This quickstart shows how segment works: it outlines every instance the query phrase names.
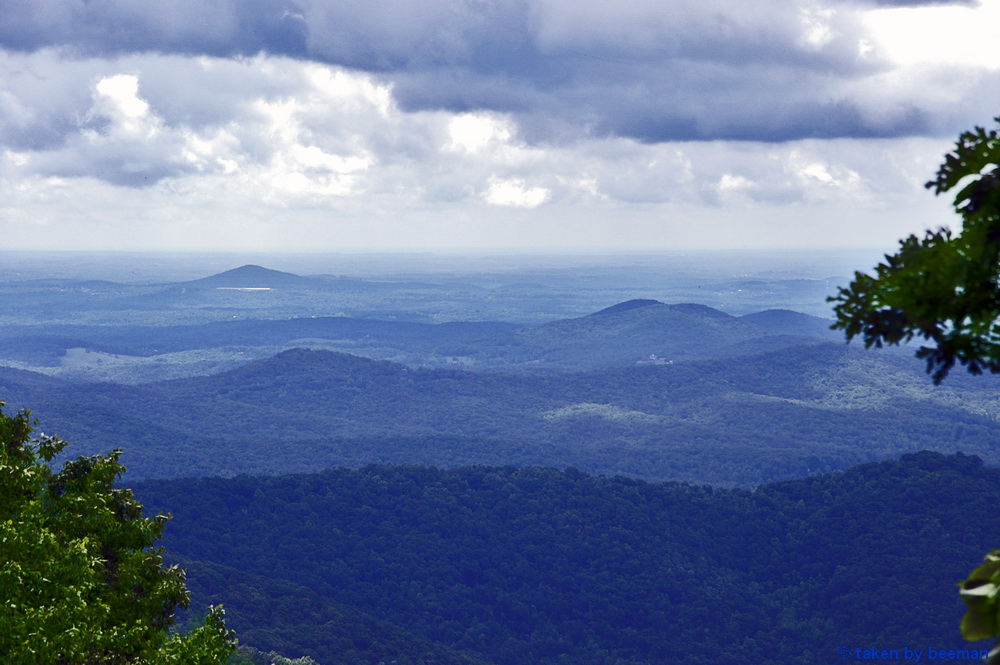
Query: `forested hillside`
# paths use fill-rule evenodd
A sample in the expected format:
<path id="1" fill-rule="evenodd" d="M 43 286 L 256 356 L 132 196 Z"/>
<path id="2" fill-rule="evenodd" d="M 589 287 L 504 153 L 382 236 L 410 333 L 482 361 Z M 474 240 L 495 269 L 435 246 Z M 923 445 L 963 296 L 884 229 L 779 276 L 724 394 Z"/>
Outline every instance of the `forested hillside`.
<path id="1" fill-rule="evenodd" d="M 602 477 L 543 468 L 475 467 L 450 470 L 410 466 L 380 466 L 283 477 L 155 481 L 138 484 L 136 494 L 151 509 L 173 512 L 164 545 L 191 565 L 190 581 L 201 603 L 225 601 L 232 624 L 252 646 L 295 657 L 306 653 L 325 665 L 374 664 L 385 658 L 387 641 L 398 645 L 401 662 L 414 662 L 431 648 L 457 649 L 501 665 L 702 663 L 716 665 L 837 662 L 839 649 L 967 648 L 956 630 L 962 607 L 954 587 L 1000 532 L 995 504 L 1000 488 L 1000 471 L 983 467 L 977 458 L 923 452 L 826 476 L 762 486 L 753 492 Z M 404 647 L 406 635 L 417 636 L 420 648 Z M 465 662 L 453 651 L 448 658 L 423 662 Z"/>
<path id="2" fill-rule="evenodd" d="M 99 452 L 121 444 L 132 478 L 305 472 L 333 466 L 385 462 L 458 466 L 468 464 L 573 466 L 589 472 L 728 485 L 749 485 L 838 469 L 922 449 L 979 454 L 990 463 L 1000 463 L 996 378 L 957 377 L 944 388 L 927 383 L 919 362 L 906 357 L 869 353 L 837 345 L 810 345 L 765 354 L 698 363 L 649 364 L 573 373 L 518 375 L 415 368 L 324 351 L 293 350 L 216 375 L 134 386 L 74 383 L 12 369 L 0 369 L 0 390 L 12 407 L 30 406 L 50 429 L 73 441 L 80 452 Z"/>

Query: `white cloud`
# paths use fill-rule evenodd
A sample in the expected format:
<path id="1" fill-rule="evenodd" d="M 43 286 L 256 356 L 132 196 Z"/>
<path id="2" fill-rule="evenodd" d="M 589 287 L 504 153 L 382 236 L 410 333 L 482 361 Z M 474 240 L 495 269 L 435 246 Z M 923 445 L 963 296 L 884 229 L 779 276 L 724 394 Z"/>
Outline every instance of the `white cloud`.
<path id="1" fill-rule="evenodd" d="M 802 175 L 808 178 L 811 178 L 823 184 L 834 184 L 836 182 L 824 164 L 816 162 L 808 165 L 801 170 Z"/>
<path id="2" fill-rule="evenodd" d="M 72 53 L 141 60 L 141 53 L 172 54 L 173 62 L 203 55 L 207 71 L 157 83 L 175 95 L 157 98 L 144 71 L 141 96 L 170 123 L 175 109 L 187 109 L 190 125 L 216 120 L 225 97 L 254 77 L 255 64 L 238 66 L 261 52 L 340 66 L 311 74 L 329 77 L 329 86 L 362 86 L 380 97 L 387 113 L 390 94 L 402 109 L 510 116 L 521 137 L 532 142 L 571 142 L 597 134 L 629 137 L 648 142 L 727 139 L 781 141 L 815 137 L 950 135 L 965 128 L 965 116 L 950 110 L 959 105 L 969 114 L 989 118 L 994 100 L 968 91 L 946 102 L 905 67 L 950 64 L 972 70 L 998 66 L 998 2 L 965 2 L 955 6 L 901 7 L 897 5 L 944 3 L 883 0 L 760 0 L 735 4 L 729 0 L 623 0 L 614 4 L 555 0 L 484 2 L 454 0 L 339 2 L 315 0 L 214 0 L 210 13 L 196 0 L 166 3 L 107 2 L 7 3 L 0 15 L 0 45 L 21 53 Z M 26 121 L 22 110 L 5 98 L 0 81 L 0 109 L 11 113 L 0 125 L 33 125 L 27 136 L 36 141 L 49 138 L 62 128 Z M 881 113 L 869 97 L 897 74 L 890 113 Z M 230 77 L 215 90 L 205 85 L 215 68 L 228 70 Z M 368 81 L 340 73 L 339 67 L 374 73 Z M 293 77 L 272 83 L 286 91 L 302 83 Z M 14 84 L 30 85 L 28 76 L 13 73 Z M 952 68 L 950 75 L 970 79 L 970 72 Z M 341 98 L 362 99 L 348 88 Z M 57 105 L 64 93 L 52 93 Z"/>
<path id="3" fill-rule="evenodd" d="M 134 75 L 119 74 L 103 78 L 96 84 L 95 89 L 97 99 L 100 107 L 106 108 L 109 115 L 125 123 L 149 118 L 149 104 L 138 96 L 138 77 Z M 111 104 L 100 104 L 106 99 Z M 91 111 L 97 111 L 97 107 Z"/>
<path id="4" fill-rule="evenodd" d="M 547 188 L 529 186 L 524 181 L 517 179 L 498 180 L 491 183 L 484 196 L 485 201 L 491 205 L 527 208 L 536 208 L 542 205 L 549 199 L 551 192 Z"/>
<path id="5" fill-rule="evenodd" d="M 729 173 L 724 173 L 716 184 L 715 188 L 721 200 L 728 203 L 736 201 L 745 205 L 749 199 L 748 193 L 755 187 L 755 183 L 747 177 L 741 175 Z"/>
<path id="6" fill-rule="evenodd" d="M 815 7 L 804 7 L 800 9 L 802 25 L 802 31 L 798 43 L 808 50 L 819 51 L 832 42 L 837 34 L 831 24 L 830 20 L 835 14 L 835 10 Z"/>
<path id="7" fill-rule="evenodd" d="M 863 17 L 864 25 L 872 34 L 876 46 L 885 57 L 900 65 L 913 65 L 918 63 L 953 64 L 979 68 L 1000 68 L 1000 3 L 988 0 L 974 5 L 893 8 L 868 11 Z"/>
<path id="8" fill-rule="evenodd" d="M 463 151 L 473 153 L 488 149 L 496 149 L 508 143 L 513 136 L 508 123 L 495 114 L 477 113 L 463 113 L 452 118 L 448 126 L 450 140 L 445 149 L 453 151 Z"/>

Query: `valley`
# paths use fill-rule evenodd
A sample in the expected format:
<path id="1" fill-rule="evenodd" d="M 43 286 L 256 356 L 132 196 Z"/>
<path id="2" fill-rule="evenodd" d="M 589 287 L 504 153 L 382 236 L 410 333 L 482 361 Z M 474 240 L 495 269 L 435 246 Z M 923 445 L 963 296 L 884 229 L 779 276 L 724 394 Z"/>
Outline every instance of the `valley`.
<path id="1" fill-rule="evenodd" d="M 150 282 L 34 276 L 0 283 L 6 304 L 0 329 L 0 395 L 9 411 L 29 407 L 43 428 L 72 442 L 62 460 L 121 448 L 129 483 L 149 510 L 173 513 L 164 543 L 173 561 L 187 568 L 196 608 L 220 601 L 257 663 L 269 652 L 329 665 L 436 663 L 460 665 L 611 665 L 830 662 L 842 645 L 924 644 L 957 649 L 958 601 L 951 586 L 993 542 L 1000 445 L 999 377 L 955 373 L 934 387 L 910 349 L 868 350 L 844 343 L 817 301 L 816 287 L 836 279 L 783 275 L 682 274 L 647 283 L 667 268 L 520 270 L 493 273 L 306 275 L 249 264 L 198 278 Z"/>

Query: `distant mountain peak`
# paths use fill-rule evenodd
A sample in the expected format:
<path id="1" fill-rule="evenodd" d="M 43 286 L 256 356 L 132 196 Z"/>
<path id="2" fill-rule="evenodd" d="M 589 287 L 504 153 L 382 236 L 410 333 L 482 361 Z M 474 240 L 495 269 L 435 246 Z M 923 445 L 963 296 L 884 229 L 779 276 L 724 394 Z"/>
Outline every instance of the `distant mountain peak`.
<path id="1" fill-rule="evenodd" d="M 272 277 L 276 276 L 287 277 L 300 277 L 291 273 L 270 269 L 254 264 L 247 264 L 242 266 L 223 272 L 208 278 L 209 279 L 225 277 Z"/>
<path id="2" fill-rule="evenodd" d="M 633 299 L 610 306 L 596 312 L 591 316 L 614 314 L 645 307 L 656 305 L 662 305 L 665 303 L 651 299 Z"/>
<path id="3" fill-rule="evenodd" d="M 312 279 L 291 273 L 275 270 L 252 264 L 248 264 L 195 281 L 195 283 L 218 287 L 226 287 L 249 288 L 260 287 L 269 288 L 285 286 L 301 286 L 313 283 Z"/>

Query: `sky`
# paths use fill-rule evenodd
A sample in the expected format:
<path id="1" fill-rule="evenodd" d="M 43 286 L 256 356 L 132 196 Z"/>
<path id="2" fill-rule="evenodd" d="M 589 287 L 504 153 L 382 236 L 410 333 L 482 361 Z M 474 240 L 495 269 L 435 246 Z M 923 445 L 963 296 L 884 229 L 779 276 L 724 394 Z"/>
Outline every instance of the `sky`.
<path id="1" fill-rule="evenodd" d="M 613 3 L 545 0 L 136 0 L 0 0 L 0 237 L 5 249 L 329 252 L 402 251 L 650 252 L 695 249 L 894 248 L 898 239 L 923 229 L 958 224 L 947 200 L 923 188 L 962 131 L 992 124 L 1000 109 L 1000 2 L 900 0 L 623 0 Z"/>

